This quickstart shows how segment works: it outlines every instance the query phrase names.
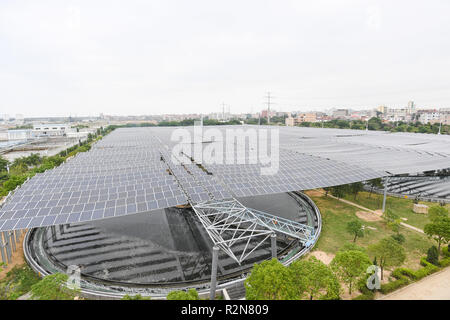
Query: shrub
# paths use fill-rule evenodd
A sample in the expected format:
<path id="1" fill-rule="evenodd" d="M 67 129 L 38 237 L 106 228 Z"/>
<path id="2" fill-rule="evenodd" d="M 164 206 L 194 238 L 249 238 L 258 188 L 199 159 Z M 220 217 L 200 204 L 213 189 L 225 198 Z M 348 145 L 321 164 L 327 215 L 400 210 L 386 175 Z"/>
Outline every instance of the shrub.
<path id="1" fill-rule="evenodd" d="M 362 278 L 359 282 L 358 285 L 359 290 L 361 293 L 360 295 L 352 299 L 353 300 L 373 300 L 375 296 L 375 290 L 373 291 L 367 288 L 367 280 L 370 276 L 370 274 L 367 274 L 367 276 Z"/>
<path id="2" fill-rule="evenodd" d="M 174 291 L 170 292 L 167 296 L 167 300 L 200 300 L 197 291 L 194 289 L 192 288 L 187 291 Z"/>
<path id="3" fill-rule="evenodd" d="M 151 297 L 144 297 L 139 294 L 133 296 L 127 295 L 126 295 L 120 300 L 151 300 Z"/>
<path id="4" fill-rule="evenodd" d="M 19 176 L 12 175 L 9 179 L 3 183 L 3 188 L 7 191 L 12 191 L 16 189 L 16 187 L 20 185 L 25 182 L 27 178 L 25 175 Z"/>
<path id="5" fill-rule="evenodd" d="M 33 284 L 37 283 L 40 279 L 37 275 L 28 265 L 24 264 L 25 265 L 16 266 L 7 273 L 5 278 L 0 281 L 0 300 L 14 300 L 30 291 Z"/>
<path id="6" fill-rule="evenodd" d="M 395 234 L 390 236 L 400 244 L 403 244 L 404 243 L 406 239 L 405 239 L 404 235 L 400 234 Z"/>
<path id="7" fill-rule="evenodd" d="M 396 290 L 401 287 L 405 286 L 405 285 L 409 284 L 409 279 L 403 276 L 403 277 L 397 280 L 384 284 L 381 285 L 380 291 L 384 294 L 386 294 Z"/>
<path id="8" fill-rule="evenodd" d="M 439 270 L 440 269 L 436 266 L 428 262 L 424 256 L 420 261 L 420 264 L 425 267 L 416 271 L 415 274 L 417 280 L 419 280 Z"/>
<path id="9" fill-rule="evenodd" d="M 433 245 L 433 246 L 429 248 L 427 252 L 427 256 L 426 260 L 434 265 L 439 265 L 439 255 L 437 247 Z"/>
<path id="10" fill-rule="evenodd" d="M 60 273 L 56 273 L 44 277 L 42 280 L 31 286 L 32 299 L 37 300 L 72 300 L 79 295 L 79 290 L 70 289 L 66 285 L 68 278 L 67 274 Z"/>
<path id="11" fill-rule="evenodd" d="M 442 259 L 439 263 L 440 266 L 442 267 L 446 267 L 450 265 L 450 257 L 449 257 Z"/>
<path id="12" fill-rule="evenodd" d="M 450 257 L 449 246 L 445 247 L 442 248 L 442 253 L 444 257 Z"/>
<path id="13" fill-rule="evenodd" d="M 419 280 L 439 270 L 438 267 L 428 262 L 425 257 L 420 260 L 420 264 L 424 267 L 416 271 L 411 270 L 406 268 L 397 268 L 392 272 L 392 276 L 398 280 L 390 282 L 386 284 L 382 284 L 380 290 L 384 294 L 389 293 L 397 289 L 410 283 L 410 279 L 414 280 Z"/>

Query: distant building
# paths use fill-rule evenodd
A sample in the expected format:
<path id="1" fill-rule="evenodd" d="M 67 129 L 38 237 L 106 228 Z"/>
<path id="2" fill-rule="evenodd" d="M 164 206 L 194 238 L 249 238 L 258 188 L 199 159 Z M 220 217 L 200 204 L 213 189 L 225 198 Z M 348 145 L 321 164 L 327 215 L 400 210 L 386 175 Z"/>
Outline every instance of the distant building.
<path id="1" fill-rule="evenodd" d="M 412 117 L 407 108 L 402 108 L 398 109 L 388 109 L 387 113 L 384 117 L 384 119 L 390 122 L 396 122 L 400 121 L 407 122 L 411 121 Z"/>
<path id="2" fill-rule="evenodd" d="M 31 129 L 21 129 L 17 130 L 8 130 L 8 139 L 9 141 L 20 140 L 26 140 L 30 139 L 34 137 L 34 135 Z"/>
<path id="3" fill-rule="evenodd" d="M 285 122 L 286 126 L 294 126 L 300 123 L 307 122 L 317 122 L 317 120 L 316 113 L 301 113 L 294 117 L 290 116 L 285 119 Z"/>
<path id="4" fill-rule="evenodd" d="M 335 119 L 346 119 L 349 115 L 349 110 L 347 109 L 338 109 L 333 112 L 332 117 Z"/>
<path id="5" fill-rule="evenodd" d="M 383 114 L 383 115 L 387 114 L 388 110 L 389 109 L 385 106 L 384 105 L 377 107 L 376 111 L 377 111 Z"/>
<path id="6" fill-rule="evenodd" d="M 295 120 L 296 119 L 291 116 L 290 116 L 286 118 L 285 121 L 285 125 L 288 126 L 294 126 L 296 125 Z"/>
<path id="7" fill-rule="evenodd" d="M 408 114 L 414 114 L 416 112 L 416 108 L 414 102 L 415 101 L 409 101 L 408 104 L 407 110 Z"/>
<path id="8" fill-rule="evenodd" d="M 450 125 L 450 112 L 444 112 L 446 113 L 441 113 L 441 115 L 440 119 L 442 124 L 445 125 Z"/>
<path id="9" fill-rule="evenodd" d="M 422 110 L 419 115 L 418 120 L 420 122 L 424 124 L 432 124 L 439 123 L 441 119 L 441 115 L 439 111 L 437 110 Z"/>
<path id="10" fill-rule="evenodd" d="M 55 124 L 52 123 L 48 124 L 35 124 L 33 127 L 33 134 L 36 136 L 62 136 L 66 135 L 66 133 L 75 131 L 77 130 L 70 128 L 72 127 L 68 124 Z"/>

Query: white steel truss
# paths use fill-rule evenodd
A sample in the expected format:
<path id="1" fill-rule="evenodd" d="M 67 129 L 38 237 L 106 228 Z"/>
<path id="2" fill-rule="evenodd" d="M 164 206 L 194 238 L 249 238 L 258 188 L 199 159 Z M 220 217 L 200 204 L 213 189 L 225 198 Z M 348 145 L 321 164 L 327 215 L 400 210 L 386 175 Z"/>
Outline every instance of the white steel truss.
<path id="1" fill-rule="evenodd" d="M 210 200 L 193 205 L 193 209 L 215 245 L 219 247 L 239 264 L 244 260 L 255 250 L 263 244 L 265 240 L 269 238 L 271 234 L 278 232 L 300 240 L 306 246 L 310 246 L 314 240 L 314 228 L 310 226 L 286 219 L 268 214 L 254 209 L 248 208 L 235 199 L 227 200 Z M 233 250 L 233 245 L 239 244 L 239 250 Z M 243 251 L 238 254 L 234 254 L 241 250 Z M 243 250 L 240 248 L 244 245 Z"/>

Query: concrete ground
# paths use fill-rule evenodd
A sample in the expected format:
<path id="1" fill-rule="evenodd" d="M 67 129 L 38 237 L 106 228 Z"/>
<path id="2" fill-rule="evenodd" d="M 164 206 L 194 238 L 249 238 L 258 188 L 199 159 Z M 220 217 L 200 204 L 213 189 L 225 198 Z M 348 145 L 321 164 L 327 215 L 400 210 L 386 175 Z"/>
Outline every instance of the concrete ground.
<path id="1" fill-rule="evenodd" d="M 398 290 L 392 293 L 380 298 L 379 300 L 450 300 L 450 267 L 441 271 L 426 277 L 419 281 Z"/>

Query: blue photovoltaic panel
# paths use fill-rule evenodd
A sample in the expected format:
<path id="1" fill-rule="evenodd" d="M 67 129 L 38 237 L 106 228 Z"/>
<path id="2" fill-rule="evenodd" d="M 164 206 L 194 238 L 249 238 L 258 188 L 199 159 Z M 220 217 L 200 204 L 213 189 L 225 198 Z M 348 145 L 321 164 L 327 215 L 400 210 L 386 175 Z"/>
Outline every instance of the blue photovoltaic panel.
<path id="1" fill-rule="evenodd" d="M 213 130 L 221 136 L 205 141 L 187 143 L 186 152 L 173 157 L 179 161 L 172 161 L 172 149 L 179 141 L 170 139 L 176 128 L 135 128 L 117 129 L 94 144 L 89 152 L 80 153 L 56 168 L 36 175 L 16 190 L 5 202 L 0 210 L 0 231 L 46 226 L 109 218 L 161 209 L 173 206 L 209 200 L 251 196 L 319 188 L 367 180 L 392 174 L 413 173 L 450 167 L 450 136 L 349 130 L 251 126 L 215 126 Z M 278 169 L 273 175 L 261 175 L 261 169 L 268 166 L 257 162 L 257 156 L 248 149 L 237 149 L 237 141 L 227 145 L 233 147 L 230 152 L 225 144 L 227 130 L 242 130 L 243 134 L 249 130 L 279 130 Z M 222 162 L 206 163 L 192 149 L 200 145 L 202 149 L 223 147 Z M 235 161 L 231 164 L 226 164 L 226 156 L 231 156 Z M 183 127 L 185 131 L 193 135 L 193 128 Z M 264 142 L 270 146 L 272 142 L 268 137 Z"/>

